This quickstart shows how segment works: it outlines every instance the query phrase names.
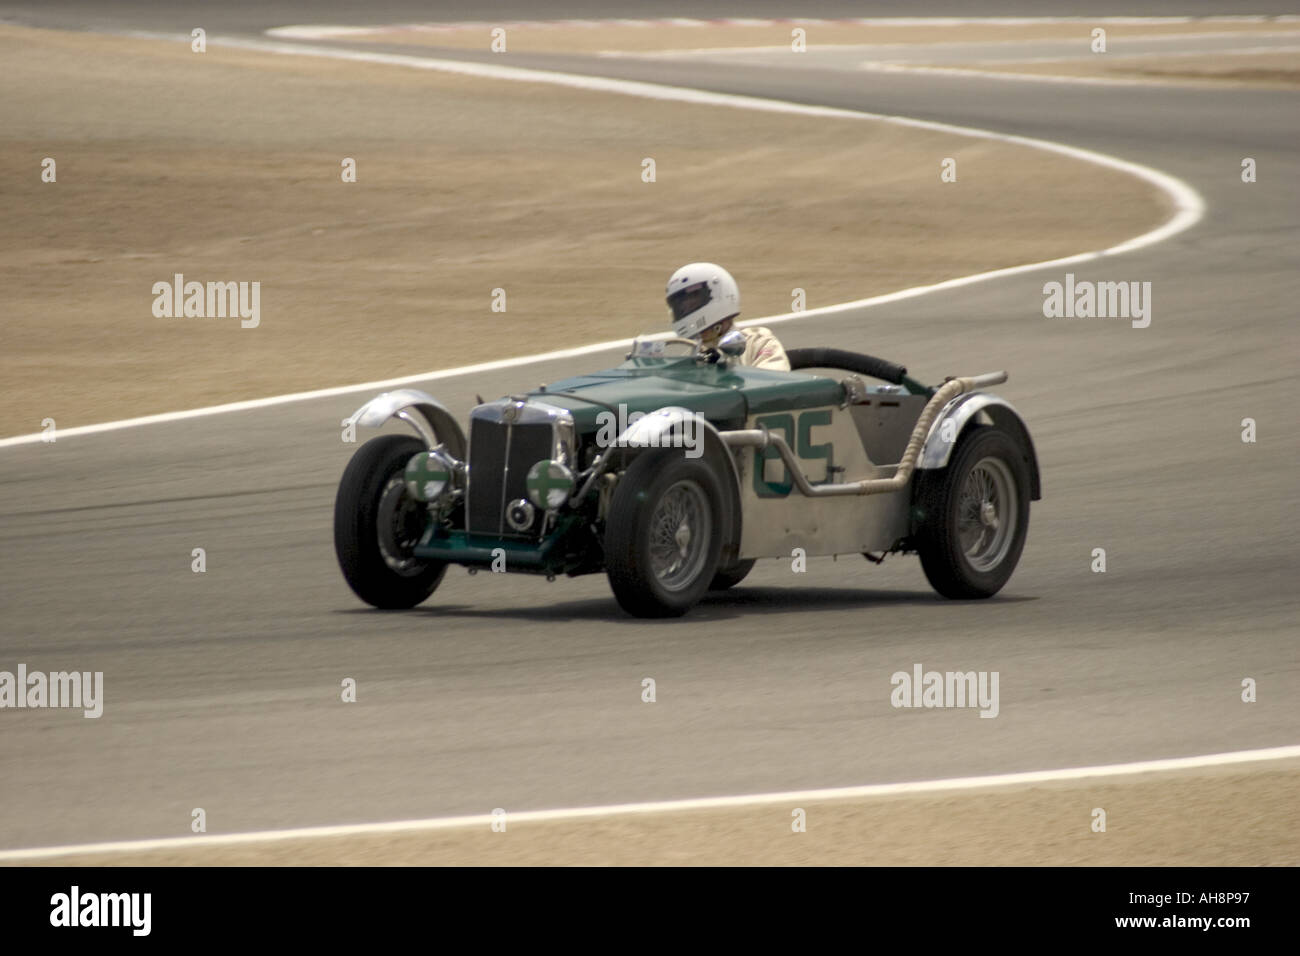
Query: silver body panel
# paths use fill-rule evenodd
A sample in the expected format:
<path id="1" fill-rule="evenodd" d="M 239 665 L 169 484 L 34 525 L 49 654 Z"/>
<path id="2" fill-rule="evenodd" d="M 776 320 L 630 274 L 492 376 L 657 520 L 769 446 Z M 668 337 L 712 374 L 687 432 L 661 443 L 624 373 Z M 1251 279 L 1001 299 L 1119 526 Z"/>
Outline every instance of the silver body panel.
<path id="1" fill-rule="evenodd" d="M 884 494 L 809 498 L 800 493 L 794 481 L 784 474 L 784 464 L 776 457 L 755 448 L 734 449 L 743 515 L 740 558 L 790 557 L 794 548 L 802 548 L 808 556 L 887 550 L 909 533 L 910 488 Z M 871 461 L 851 409 L 829 406 L 823 409 L 800 410 L 799 414 L 818 413 L 830 421 L 807 427 L 801 443 L 796 425 L 793 433 L 783 435 L 798 459 L 803 474 L 811 484 L 840 484 L 865 478 L 888 477 L 897 461 Z M 760 415 L 747 418 L 747 428 L 789 432 L 773 423 L 781 415 Z M 829 453 L 810 458 L 800 455 L 811 445 L 813 451 Z M 789 483 L 790 492 L 781 496 L 772 491 Z M 755 475 L 761 467 L 761 485 Z"/>

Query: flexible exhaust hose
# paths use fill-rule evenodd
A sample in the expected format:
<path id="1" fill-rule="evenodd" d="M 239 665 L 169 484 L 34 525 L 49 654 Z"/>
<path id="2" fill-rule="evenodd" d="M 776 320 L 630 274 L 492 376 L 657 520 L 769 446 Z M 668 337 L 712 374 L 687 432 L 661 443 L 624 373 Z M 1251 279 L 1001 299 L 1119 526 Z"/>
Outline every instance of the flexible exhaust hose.
<path id="1" fill-rule="evenodd" d="M 824 347 L 809 347 L 787 349 L 787 356 L 792 370 L 811 368 L 838 369 L 863 374 L 895 384 L 903 384 L 907 373 L 907 367 L 872 356 L 839 349 Z"/>
<path id="2" fill-rule="evenodd" d="M 865 479 L 852 483 L 812 485 L 803 474 L 792 451 L 783 437 L 771 434 L 767 429 L 750 429 L 723 433 L 724 441 L 731 447 L 776 448 L 794 481 L 804 495 L 811 497 L 880 494 L 901 490 L 907 486 L 927 437 L 939 413 L 951 400 L 964 393 L 1006 381 L 1007 373 L 1003 371 L 978 376 L 950 379 L 939 388 L 925 405 L 915 425 L 895 474 L 888 478 Z"/>

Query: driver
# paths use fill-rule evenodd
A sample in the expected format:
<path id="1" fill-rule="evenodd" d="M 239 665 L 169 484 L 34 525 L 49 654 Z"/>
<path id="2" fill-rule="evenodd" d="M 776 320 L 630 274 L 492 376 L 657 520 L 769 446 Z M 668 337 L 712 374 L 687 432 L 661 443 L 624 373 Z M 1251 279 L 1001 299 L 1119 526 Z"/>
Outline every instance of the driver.
<path id="1" fill-rule="evenodd" d="M 674 332 L 681 337 L 697 339 L 704 349 L 716 349 L 719 339 L 732 329 L 734 320 L 740 313 L 740 301 L 738 285 L 728 271 L 713 263 L 692 263 L 679 268 L 669 279 L 666 291 L 666 300 L 671 311 Z M 739 362 L 743 365 L 780 370 L 790 370 L 789 360 L 781 344 L 767 327 L 739 329 L 748 344 Z"/>

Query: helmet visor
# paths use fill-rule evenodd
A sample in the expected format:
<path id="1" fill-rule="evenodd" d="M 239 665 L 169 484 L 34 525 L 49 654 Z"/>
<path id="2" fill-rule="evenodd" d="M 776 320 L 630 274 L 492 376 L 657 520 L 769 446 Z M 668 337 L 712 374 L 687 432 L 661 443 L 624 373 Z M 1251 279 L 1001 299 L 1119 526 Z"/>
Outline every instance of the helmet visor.
<path id="1" fill-rule="evenodd" d="M 671 310 L 674 321 L 679 320 L 697 311 L 711 300 L 712 294 L 707 282 L 701 282 L 686 287 L 669 295 L 666 300 Z"/>

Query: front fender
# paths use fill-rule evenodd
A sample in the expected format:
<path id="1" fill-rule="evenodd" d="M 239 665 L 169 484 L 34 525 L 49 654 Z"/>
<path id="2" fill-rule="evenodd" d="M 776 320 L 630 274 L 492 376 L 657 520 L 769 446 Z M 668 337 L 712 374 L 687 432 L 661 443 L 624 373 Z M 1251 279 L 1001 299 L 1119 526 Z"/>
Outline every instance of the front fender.
<path id="1" fill-rule="evenodd" d="M 920 470 L 934 470 L 946 467 L 957 439 L 971 422 L 999 427 L 1013 436 L 1021 445 L 1030 474 L 1031 484 L 1031 500 L 1041 500 L 1041 480 L 1035 449 L 1027 427 L 1019 414 L 1010 403 L 998 396 L 981 392 L 973 392 L 957 396 L 942 409 L 930 428 L 916 466 Z"/>
<path id="2" fill-rule="evenodd" d="M 741 535 L 741 516 L 742 512 L 739 473 L 734 457 L 715 426 L 701 415 L 682 406 L 668 406 L 656 410 L 630 424 L 614 441 L 614 446 L 630 449 L 684 447 L 687 457 L 703 458 L 722 478 L 729 505 L 723 519 L 724 535 L 719 567 L 728 566 L 738 558 Z"/>
<path id="3" fill-rule="evenodd" d="M 466 442 L 463 430 L 453 415 L 437 400 L 423 391 L 412 389 L 401 389 L 382 393 L 363 405 L 351 418 L 355 423 L 368 427 L 379 427 L 392 418 L 397 418 L 412 426 L 431 449 L 440 443 L 455 459 L 464 460 L 466 456 Z"/>

